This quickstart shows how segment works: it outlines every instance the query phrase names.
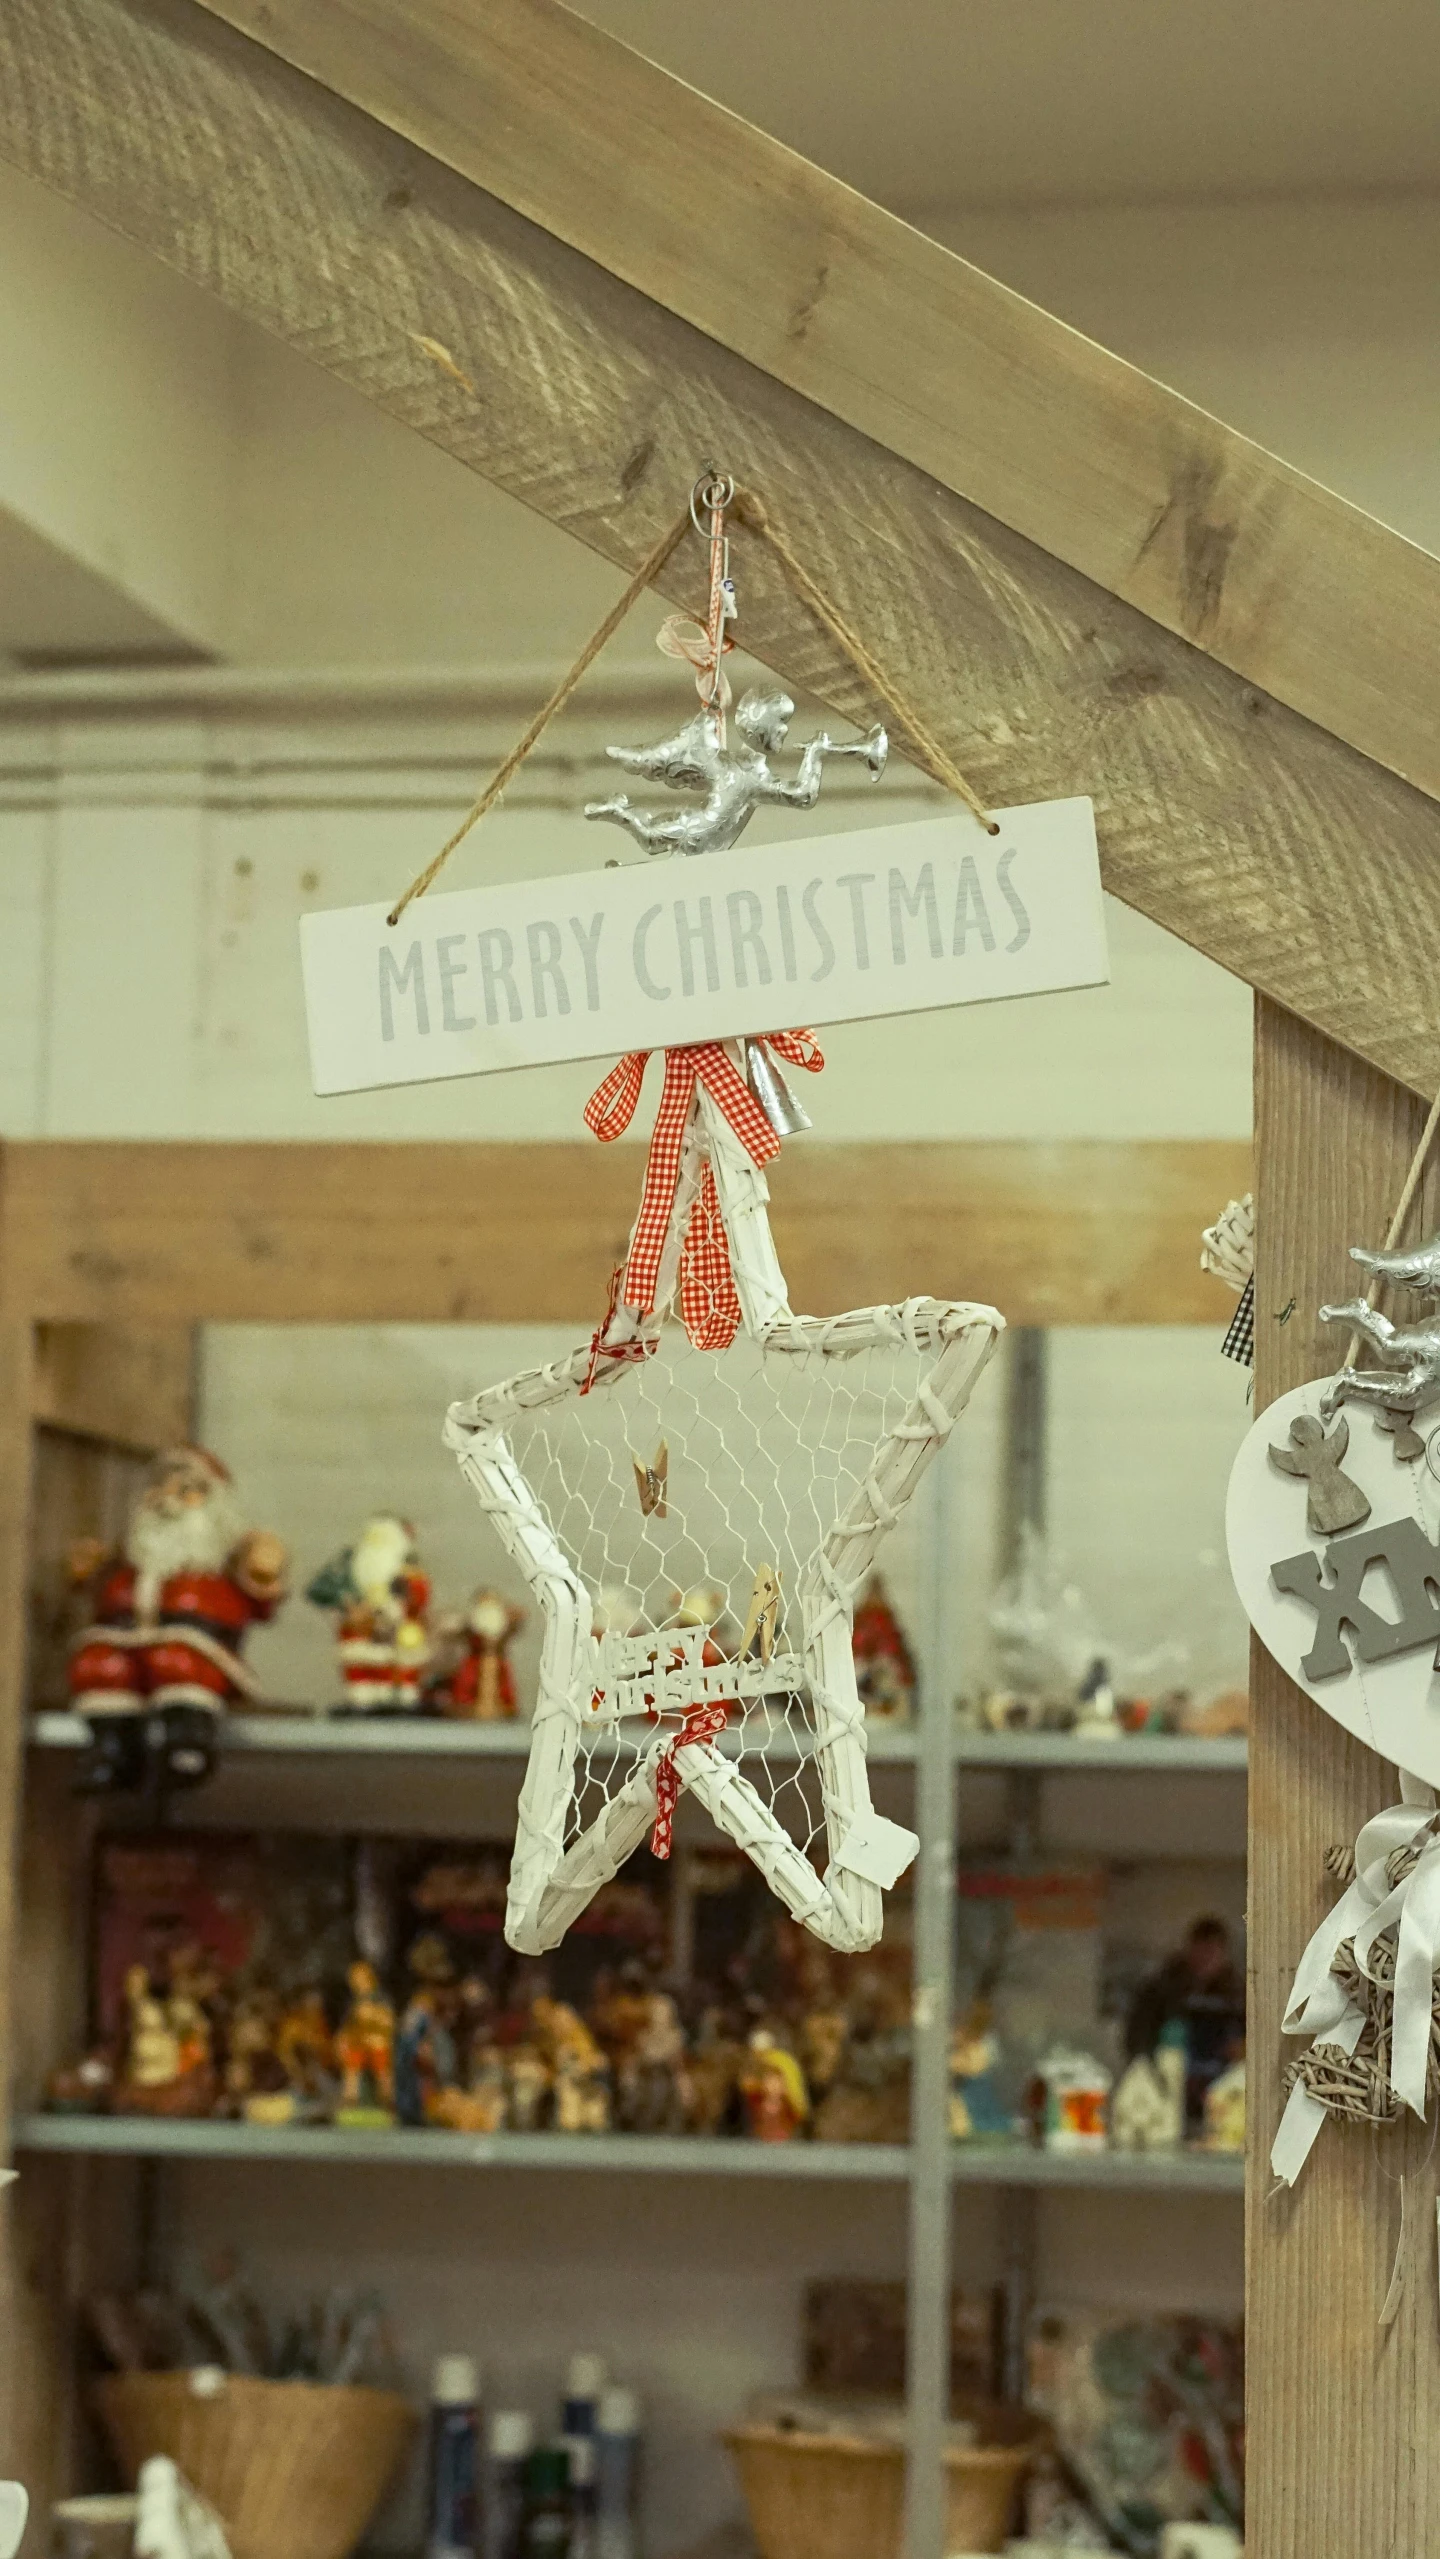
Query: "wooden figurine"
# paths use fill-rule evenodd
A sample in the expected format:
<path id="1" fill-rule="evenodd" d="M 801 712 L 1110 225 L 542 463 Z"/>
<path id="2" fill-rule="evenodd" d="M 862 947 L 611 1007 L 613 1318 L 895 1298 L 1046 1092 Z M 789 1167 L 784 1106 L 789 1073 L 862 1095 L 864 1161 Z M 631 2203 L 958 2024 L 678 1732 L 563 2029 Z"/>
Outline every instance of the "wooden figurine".
<path id="1" fill-rule="evenodd" d="M 1341 1462 L 1349 1449 L 1349 1421 L 1341 1414 L 1328 1432 L 1317 1419 L 1301 1413 L 1290 1421 L 1288 1448 L 1269 1446 L 1270 1463 L 1279 1471 L 1307 1482 L 1307 1525 L 1312 1534 L 1329 1535 L 1357 1526 L 1370 1516 L 1371 1503 L 1359 1485 L 1341 1471 Z"/>
<path id="2" fill-rule="evenodd" d="M 71 1587 L 87 1595 L 93 1616 L 76 1643 L 68 1674 L 72 1706 L 88 1722 L 91 1744 L 78 1784 L 82 1794 L 110 1794 L 138 1789 L 153 1775 L 164 1790 L 193 1787 L 210 1774 L 225 1710 L 255 1693 L 256 1679 L 242 1658 L 247 1629 L 272 1618 L 287 1593 L 287 1549 L 272 1532 L 246 1529 L 227 1470 L 211 1452 L 188 1444 L 163 1451 L 134 1507 L 118 1550 L 87 1539 L 70 1550 Z"/>
<path id="3" fill-rule="evenodd" d="M 858 1693 L 868 1719 L 908 1724 L 913 1711 L 916 1678 L 913 1660 L 881 1576 L 872 1575 L 854 1610 L 852 1641 Z"/>
<path id="4" fill-rule="evenodd" d="M 610 2071 L 600 2044 L 572 2006 L 543 1996 L 535 1998 L 531 2010 L 532 2030 L 548 2068 L 553 2089 L 553 2120 L 556 2131 L 572 2133 L 609 2131 L 611 2122 Z"/>
<path id="5" fill-rule="evenodd" d="M 1076 1691 L 1076 1714 L 1073 1728 L 1078 1738 L 1094 1742 L 1119 1741 L 1124 1735 L 1118 1715 L 1114 1690 L 1107 1665 L 1103 1658 L 1095 1657 Z"/>
<path id="6" fill-rule="evenodd" d="M 1205 2091 L 1242 2047 L 1245 2028 L 1245 1979 L 1233 1956 L 1227 1923 L 1217 1915 L 1206 1914 L 1193 1921 L 1181 1946 L 1139 1984 L 1126 2018 L 1126 2046 L 1128 2054 L 1156 2054 L 1169 2035 L 1181 2044 L 1186 2057 L 1185 2130 L 1192 2138 L 1201 2132 Z"/>
<path id="7" fill-rule="evenodd" d="M 977 2000 L 952 2030 L 949 2063 L 949 2129 L 952 2140 L 990 2140 L 1010 2135 L 1011 2116 L 1001 2097 L 998 2082 L 1000 2046 L 993 2029 L 988 2001 Z"/>
<path id="8" fill-rule="evenodd" d="M 646 2014 L 618 2070 L 619 2115 L 624 2130 L 645 2133 L 675 2133 L 684 2129 L 686 2117 L 685 2066 L 685 2036 L 674 1999 L 658 1989 L 646 1994 Z"/>
<path id="9" fill-rule="evenodd" d="M 350 2003 L 334 2038 L 334 2056 L 341 2080 L 336 2123 L 354 2126 L 386 2125 L 394 2121 L 395 2097 L 394 2051 L 395 2035 L 394 2009 L 381 1992 L 376 1971 L 367 1961 L 357 1960 L 347 1970 Z"/>
<path id="10" fill-rule="evenodd" d="M 727 2032 L 721 2012 L 711 2007 L 702 2018 L 699 2031 L 685 2061 L 681 2089 L 687 2131 L 710 2137 L 721 2131 L 732 2108 L 745 2055 L 745 2046 Z"/>
<path id="11" fill-rule="evenodd" d="M 125 1973 L 124 1989 L 127 2020 L 123 2080 L 127 2096 L 144 2096 L 173 2088 L 181 2077 L 181 2045 L 163 2002 L 155 1993 L 146 1967 L 136 1963 Z"/>
<path id="12" fill-rule="evenodd" d="M 237 1994 L 226 2028 L 223 2078 L 224 2112 L 248 2118 L 256 2100 L 277 2098 L 286 2088 L 286 2079 L 274 2048 L 280 2011 L 277 1996 L 267 1984 L 250 1982 Z"/>
<path id="13" fill-rule="evenodd" d="M 800 2057 L 812 2103 L 818 2104 L 836 2082 L 844 2061 L 850 2033 L 849 2019 L 843 2007 L 831 1996 L 805 2011 L 799 2022 L 797 2037 Z"/>
<path id="14" fill-rule="evenodd" d="M 1111 2073 L 1094 2055 L 1068 2048 L 1056 2048 L 1039 2062 L 1036 2074 L 1042 2089 L 1041 2131 L 1045 2148 L 1061 2153 L 1106 2148 L 1108 2137 L 1107 2111 L 1112 2081 Z"/>
<path id="15" fill-rule="evenodd" d="M 1205 2091 L 1203 2110 L 1203 2140 L 1206 2148 L 1227 2153 L 1244 2153 L 1246 2139 L 1246 2067 L 1243 2055 L 1227 2066 Z"/>
<path id="16" fill-rule="evenodd" d="M 770 2030 L 762 2027 L 753 2031 L 739 2080 L 750 2137 L 773 2144 L 801 2137 L 809 2120 L 810 2108 L 803 2072 L 795 2054 L 779 2043 Z"/>
<path id="17" fill-rule="evenodd" d="M 414 1528 L 396 1514 L 382 1513 L 369 1518 L 354 1545 L 341 1551 L 313 1578 L 306 1592 L 311 1603 L 338 1616 L 337 1648 L 342 1696 L 339 1713 L 383 1714 L 414 1711 L 419 1707 L 422 1675 L 431 1657 L 427 1615 L 431 1584 L 419 1567 Z"/>
<path id="18" fill-rule="evenodd" d="M 416 2127 L 435 2119 L 442 2094 L 458 2085 L 457 2053 L 446 2007 L 453 2006 L 442 1983 L 420 1980 L 401 2014 L 394 2049 L 395 2110 L 400 2122 Z"/>
<path id="19" fill-rule="evenodd" d="M 508 1652 L 512 1640 L 526 1622 L 526 1612 L 489 1588 L 478 1591 L 470 1602 L 462 1627 L 464 1654 L 437 1694 L 447 1716 L 483 1721 L 513 1719 L 518 1713 L 517 1690 Z"/>
<path id="20" fill-rule="evenodd" d="M 508 2112 L 508 2091 L 504 2059 L 498 2044 L 477 2040 L 469 2046 L 462 2085 L 437 2089 L 430 2119 L 439 2126 L 475 2133 L 492 2134 L 504 2129 Z"/>
<path id="21" fill-rule="evenodd" d="M 131 1965 L 124 1979 L 126 2017 L 121 2065 L 110 2091 L 114 2112 L 172 2117 L 200 2117 L 212 2111 L 216 2092 L 207 2019 L 197 2029 L 188 2004 L 182 2000 L 178 2017 L 172 2013 L 170 2000 L 157 1992 L 145 1964 Z"/>
<path id="22" fill-rule="evenodd" d="M 536 2044 L 523 2041 L 510 2048 L 506 2058 L 506 2071 L 509 2127 L 515 2131 L 530 2132 L 540 2129 L 551 2091 L 552 2075 L 546 2060 Z"/>
<path id="23" fill-rule="evenodd" d="M 295 2100 L 297 2113 L 318 2118 L 328 2111 L 334 2097 L 334 2043 L 321 1992 L 314 1987 L 297 1992 L 285 2006 L 275 2027 L 274 2052 Z"/>
<path id="24" fill-rule="evenodd" d="M 1111 2143 L 1118 2151 L 1135 2152 L 1176 2149 L 1185 2132 L 1187 2045 L 1183 2024 L 1174 2019 L 1164 2027 L 1154 2054 L 1137 2054 L 1127 2066 L 1118 2083 L 1111 2106 Z"/>
<path id="25" fill-rule="evenodd" d="M 193 2094 L 195 2112 L 210 2113 L 218 2093 L 214 2048 L 214 2031 L 208 2003 L 214 1999 L 219 1979 L 195 1945 L 178 1947 L 170 1962 L 170 1984 L 165 2003 L 167 2021 L 177 2041 L 180 2080 Z"/>

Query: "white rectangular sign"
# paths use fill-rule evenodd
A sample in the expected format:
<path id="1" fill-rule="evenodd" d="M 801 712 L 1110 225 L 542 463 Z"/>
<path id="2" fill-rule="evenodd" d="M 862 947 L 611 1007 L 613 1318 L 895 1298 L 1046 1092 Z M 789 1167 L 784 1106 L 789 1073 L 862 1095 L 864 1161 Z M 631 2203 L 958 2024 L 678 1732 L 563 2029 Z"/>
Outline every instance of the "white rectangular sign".
<path id="1" fill-rule="evenodd" d="M 300 925 L 314 1089 L 326 1094 L 957 1005 L 1106 982 L 1108 965 L 1092 803 L 1079 797 L 999 812 L 996 836 L 964 812 L 847 833 L 431 895 L 411 906 L 393 931 L 381 904 L 310 913 Z"/>

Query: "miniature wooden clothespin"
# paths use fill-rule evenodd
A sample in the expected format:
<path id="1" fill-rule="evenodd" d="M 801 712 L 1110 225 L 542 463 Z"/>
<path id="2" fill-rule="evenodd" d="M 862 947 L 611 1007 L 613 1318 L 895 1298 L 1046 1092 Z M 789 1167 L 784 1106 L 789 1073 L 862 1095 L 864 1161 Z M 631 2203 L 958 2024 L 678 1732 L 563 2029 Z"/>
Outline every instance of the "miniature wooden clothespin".
<path id="1" fill-rule="evenodd" d="M 631 1452 L 639 1501 L 645 1517 L 653 1515 L 663 1519 L 667 1516 L 668 1444 L 662 1440 L 657 1447 L 653 1461 L 647 1464 Z"/>
<path id="2" fill-rule="evenodd" d="M 741 1658 L 746 1657 L 758 1636 L 760 1659 L 768 1664 L 773 1652 L 777 1630 L 780 1600 L 779 1574 L 777 1568 L 763 1563 L 756 1569 L 740 1647 Z"/>

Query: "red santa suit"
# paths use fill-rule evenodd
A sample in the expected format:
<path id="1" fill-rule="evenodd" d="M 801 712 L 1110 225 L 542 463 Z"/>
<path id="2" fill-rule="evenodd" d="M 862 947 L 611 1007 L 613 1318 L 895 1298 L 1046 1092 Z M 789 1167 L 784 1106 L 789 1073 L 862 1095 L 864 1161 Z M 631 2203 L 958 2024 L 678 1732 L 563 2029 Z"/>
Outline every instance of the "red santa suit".
<path id="1" fill-rule="evenodd" d="M 272 1617 L 285 1596 L 283 1553 L 276 1540 L 241 1534 L 227 1472 L 209 1452 L 188 1448 L 165 1452 L 132 1515 L 123 1554 L 104 1561 L 93 1575 L 94 1620 L 76 1639 L 68 1675 L 72 1704 L 91 1721 L 136 1715 L 144 1709 L 195 1708 L 216 1716 L 235 1699 L 256 1694 L 257 1681 L 241 1655 L 247 1629 Z"/>
<path id="2" fill-rule="evenodd" d="M 272 1618 L 284 1593 L 252 1591 L 234 1570 L 182 1569 L 161 1582 L 152 1614 L 142 1620 L 137 1609 L 137 1568 L 120 1562 L 103 1574 L 96 1590 L 96 1623 L 81 1637 L 69 1671 L 74 1708 L 88 1716 L 136 1712 L 144 1705 L 194 1705 L 216 1711 L 258 1690 L 255 1675 L 240 1655 L 247 1627 Z"/>

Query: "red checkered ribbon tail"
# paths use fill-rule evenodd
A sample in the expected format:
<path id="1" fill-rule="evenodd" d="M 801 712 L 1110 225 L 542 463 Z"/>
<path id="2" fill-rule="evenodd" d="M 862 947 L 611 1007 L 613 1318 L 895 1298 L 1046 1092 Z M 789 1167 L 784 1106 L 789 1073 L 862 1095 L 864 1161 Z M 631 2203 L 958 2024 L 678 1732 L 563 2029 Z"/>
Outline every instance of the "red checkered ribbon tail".
<path id="1" fill-rule="evenodd" d="M 682 1726 L 658 1760 L 655 1767 L 657 1810 L 650 1843 L 651 1853 L 661 1861 L 671 1857 L 674 1815 L 683 1785 L 674 1760 L 679 1749 L 692 1744 L 713 1742 L 725 1728 L 731 1707 L 724 1701 L 691 1708 Z"/>
<path id="2" fill-rule="evenodd" d="M 649 1150 L 641 1202 L 630 1240 L 619 1301 L 642 1316 L 652 1314 L 675 1213 L 686 1140 L 698 1086 L 702 1082 L 754 1163 L 761 1167 L 778 1153 L 780 1141 L 767 1115 L 721 1043 L 714 1041 L 665 1051 L 665 1078 Z M 742 1320 L 725 1225 L 711 1165 L 705 1162 L 679 1254 L 678 1278 L 681 1315 L 691 1340 L 700 1348 L 722 1350 L 733 1340 Z M 628 1129 L 639 1101 L 649 1052 L 633 1052 L 622 1058 L 600 1083 L 584 1108 L 585 1123 L 602 1142 L 612 1142 Z M 767 1043 L 784 1062 L 808 1072 L 819 1072 L 825 1060 L 810 1030 L 798 1029 L 767 1034 Z M 615 1293 L 594 1344 L 586 1389 L 591 1385 L 617 1301 Z"/>
<path id="3" fill-rule="evenodd" d="M 799 1029 L 764 1034 L 766 1045 L 788 1064 L 812 1073 L 822 1071 L 825 1059 L 811 1029 Z"/>
<path id="4" fill-rule="evenodd" d="M 640 1098 L 645 1068 L 650 1052 L 627 1053 L 602 1080 L 584 1107 L 583 1116 L 586 1124 L 601 1142 L 610 1142 L 622 1135 L 629 1125 Z"/>
<path id="5" fill-rule="evenodd" d="M 699 1193 L 692 1209 L 679 1262 L 679 1297 L 682 1320 L 691 1343 L 705 1350 L 723 1350 L 733 1342 L 743 1317 L 734 1279 L 728 1239 L 712 1169 L 708 1161 L 703 1169 Z"/>

